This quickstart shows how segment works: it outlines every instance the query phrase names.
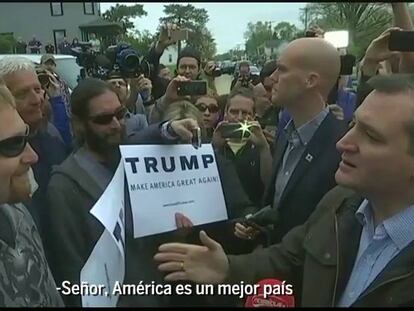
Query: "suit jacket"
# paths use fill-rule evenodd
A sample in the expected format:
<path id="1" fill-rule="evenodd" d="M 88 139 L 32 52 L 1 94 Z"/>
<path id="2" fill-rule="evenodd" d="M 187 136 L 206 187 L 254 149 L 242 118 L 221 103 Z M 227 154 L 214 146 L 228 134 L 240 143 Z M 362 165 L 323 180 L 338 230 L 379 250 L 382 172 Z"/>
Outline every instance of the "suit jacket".
<path id="1" fill-rule="evenodd" d="M 362 197 L 350 190 L 342 187 L 336 187 L 323 198 L 315 211 L 304 225 L 292 229 L 283 239 L 281 243 L 268 248 L 259 250 L 247 255 L 237 256 L 229 256 L 230 271 L 226 283 L 230 283 L 243 281 L 252 284 L 262 279 L 271 278 L 278 278 L 294 285 L 294 293 L 296 300 L 296 306 L 307 307 L 331 307 L 336 306 L 344 291 L 352 271 L 358 251 L 362 226 L 355 216 L 355 212 L 363 201 Z M 414 307 L 414 297 L 412 293 L 414 281 L 414 242 L 412 242 L 387 264 L 385 268 L 352 305 L 352 307 Z"/>
<path id="2" fill-rule="evenodd" d="M 305 150 L 291 176 L 282 194 L 277 210 L 274 208 L 270 211 L 277 214 L 278 220 L 271 235 L 271 241 L 275 243 L 280 241 L 282 237 L 294 227 L 303 224 L 314 210 L 316 206 L 323 196 L 336 185 L 334 176 L 339 164 L 340 158 L 340 154 L 336 148 L 337 141 L 343 136 L 347 129 L 346 123 L 337 119 L 330 112 L 323 121 L 307 145 Z M 265 201 L 265 205 L 273 204 L 275 192 L 275 184 L 278 170 L 282 162 L 284 153 L 288 144 L 284 131 L 281 131 L 275 144 L 274 162 L 272 179 L 266 192 Z"/>

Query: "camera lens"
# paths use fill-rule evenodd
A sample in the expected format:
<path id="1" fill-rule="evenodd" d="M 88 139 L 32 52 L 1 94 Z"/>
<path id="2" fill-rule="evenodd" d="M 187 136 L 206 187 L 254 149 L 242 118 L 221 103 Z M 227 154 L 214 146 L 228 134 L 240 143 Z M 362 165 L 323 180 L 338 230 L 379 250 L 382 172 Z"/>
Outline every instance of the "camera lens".
<path id="1" fill-rule="evenodd" d="M 222 72 L 220 68 L 219 67 L 215 67 L 215 69 L 213 71 L 213 75 L 214 77 L 218 77 L 222 75 Z"/>
<path id="2" fill-rule="evenodd" d="M 46 74 L 39 74 L 38 77 L 40 83 L 42 87 L 44 87 L 48 85 L 50 80 L 49 81 L 49 76 Z"/>
<path id="3" fill-rule="evenodd" d="M 136 55 L 132 54 L 130 54 L 126 56 L 124 61 L 126 66 L 131 68 L 137 68 L 139 65 L 139 59 Z"/>

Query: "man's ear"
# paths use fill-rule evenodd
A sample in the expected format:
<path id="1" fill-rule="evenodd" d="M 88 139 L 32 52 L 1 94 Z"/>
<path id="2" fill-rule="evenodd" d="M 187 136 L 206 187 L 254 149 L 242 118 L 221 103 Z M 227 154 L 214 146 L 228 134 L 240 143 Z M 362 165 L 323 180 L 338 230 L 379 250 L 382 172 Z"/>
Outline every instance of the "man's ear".
<path id="1" fill-rule="evenodd" d="M 320 76 L 318 73 L 314 72 L 310 72 L 308 75 L 306 82 L 306 87 L 309 88 L 313 88 L 317 85 L 319 84 Z"/>
<path id="2" fill-rule="evenodd" d="M 72 125 L 74 133 L 74 136 L 80 141 L 84 141 L 84 140 L 86 129 L 85 122 L 87 122 L 80 119 L 80 118 L 74 115 L 72 115 Z"/>

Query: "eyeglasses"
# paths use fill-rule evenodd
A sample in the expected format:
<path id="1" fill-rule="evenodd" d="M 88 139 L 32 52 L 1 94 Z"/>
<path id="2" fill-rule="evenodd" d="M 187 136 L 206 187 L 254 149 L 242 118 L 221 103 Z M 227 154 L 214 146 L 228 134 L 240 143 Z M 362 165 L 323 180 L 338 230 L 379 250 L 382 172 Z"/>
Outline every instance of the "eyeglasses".
<path id="1" fill-rule="evenodd" d="M 216 105 L 212 104 L 210 105 L 200 104 L 196 106 L 200 112 L 204 112 L 208 109 L 210 113 L 215 113 L 219 111 L 219 107 Z"/>
<path id="2" fill-rule="evenodd" d="M 5 157 L 10 158 L 16 157 L 23 153 L 24 150 L 28 141 L 30 129 L 28 125 L 26 125 L 26 131 L 24 135 L 21 135 L 8 138 L 1 141 L 0 142 L 0 154 Z"/>
<path id="3" fill-rule="evenodd" d="M 93 123 L 101 125 L 106 125 L 112 122 L 112 121 L 115 116 L 118 121 L 119 121 L 125 118 L 126 112 L 127 114 L 127 108 L 125 107 L 123 107 L 114 113 L 110 114 L 105 114 L 94 116 L 90 116 L 89 118 Z"/>

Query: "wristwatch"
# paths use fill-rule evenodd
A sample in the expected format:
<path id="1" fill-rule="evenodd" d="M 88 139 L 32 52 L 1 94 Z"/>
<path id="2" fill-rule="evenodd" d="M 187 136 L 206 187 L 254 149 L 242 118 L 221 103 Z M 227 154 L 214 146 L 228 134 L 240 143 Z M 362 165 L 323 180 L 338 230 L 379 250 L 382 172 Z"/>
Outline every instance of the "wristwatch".
<path id="1" fill-rule="evenodd" d="M 164 137 L 169 140 L 177 140 L 179 137 L 172 128 L 171 126 L 172 120 L 166 122 L 161 125 L 161 132 Z"/>

